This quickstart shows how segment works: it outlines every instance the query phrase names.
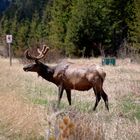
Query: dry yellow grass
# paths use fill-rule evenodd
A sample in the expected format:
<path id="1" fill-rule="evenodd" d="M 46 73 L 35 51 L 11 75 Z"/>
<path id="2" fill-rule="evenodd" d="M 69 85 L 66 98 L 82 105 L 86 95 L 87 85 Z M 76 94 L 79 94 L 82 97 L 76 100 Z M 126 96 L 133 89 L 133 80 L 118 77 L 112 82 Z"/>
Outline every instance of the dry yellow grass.
<path id="1" fill-rule="evenodd" d="M 69 116 L 75 124 L 75 131 L 74 139 L 79 140 L 119 140 L 138 140 L 140 136 L 140 110 L 140 65 L 134 63 L 130 63 L 126 60 L 117 60 L 117 66 L 105 66 L 102 68 L 106 71 L 107 75 L 106 79 L 104 83 L 104 88 L 109 97 L 110 112 L 106 112 L 103 101 L 99 104 L 96 112 L 91 111 L 95 101 L 93 90 L 90 90 L 85 92 L 73 91 L 72 96 L 73 103 L 72 107 L 68 107 L 67 100 L 65 94 L 61 103 L 63 110 L 64 115 Z M 13 60 L 13 65 L 11 68 L 9 65 L 9 60 L 7 59 L 0 58 L 0 123 L 0 140 L 27 139 L 46 139 L 47 137 L 45 133 L 48 131 L 48 123 L 47 118 L 53 114 L 54 105 L 57 99 L 57 88 L 52 84 L 46 81 L 41 78 L 38 78 L 36 74 L 32 73 L 26 73 L 22 70 L 23 66 L 18 60 Z M 89 63 L 100 64 L 100 59 L 69 59 L 69 61 L 80 63 Z M 52 121 L 50 129 L 54 130 L 55 125 L 56 121 L 53 121 L 58 118 L 62 118 L 61 115 L 54 115 L 54 118 L 51 119 Z"/>
<path id="2" fill-rule="evenodd" d="M 24 94 L 25 90 L 25 82 L 23 81 L 24 77 L 24 73 L 22 76 L 22 68 L 19 64 L 17 60 L 14 60 L 13 65 L 14 66 L 10 67 L 7 59 L 2 59 L 1 57 L 0 62 L 1 67 L 0 72 L 0 139 L 4 140 L 11 139 L 9 140 L 18 139 L 24 140 L 29 139 L 41 139 L 45 134 L 45 127 L 47 115 L 45 110 L 43 107 L 35 105 L 28 100 Z"/>
<path id="3" fill-rule="evenodd" d="M 16 94 L 14 93 L 3 93 L 5 94 L 1 94 L 0 99 L 0 120 L 1 124 L 0 125 L 2 128 L 0 128 L 0 130 L 6 138 L 15 138 L 19 136 L 19 134 L 22 139 L 35 138 L 39 138 L 42 136 L 44 136 L 43 131 L 45 129 L 43 125 L 45 120 L 44 119 L 44 113 L 42 109 L 31 104 L 24 100 Z"/>

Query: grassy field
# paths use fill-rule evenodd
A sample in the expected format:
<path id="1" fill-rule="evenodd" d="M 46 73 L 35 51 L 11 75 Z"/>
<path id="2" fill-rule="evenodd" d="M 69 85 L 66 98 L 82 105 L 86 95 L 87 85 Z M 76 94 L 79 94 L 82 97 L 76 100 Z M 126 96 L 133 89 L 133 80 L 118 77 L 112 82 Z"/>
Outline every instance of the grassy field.
<path id="1" fill-rule="evenodd" d="M 14 60 L 12 68 L 9 65 L 9 60 L 7 59 L 0 58 L 0 127 L 0 140 L 40 140 L 55 139 L 54 137 L 58 136 L 61 140 L 65 139 L 66 140 L 139 140 L 140 138 L 140 64 L 130 63 L 126 60 L 117 60 L 117 64 L 115 67 L 111 66 L 104 66 L 103 68 L 107 74 L 106 79 L 104 83 L 104 89 L 109 97 L 109 103 L 110 111 L 108 112 L 106 111 L 103 100 L 100 102 L 97 108 L 97 111 L 93 112 L 92 109 L 94 105 L 95 99 L 93 90 L 82 92 L 76 91 L 72 91 L 72 107 L 68 106 L 67 100 L 65 94 L 64 94 L 61 102 L 60 109 L 56 111 L 57 91 L 57 87 L 39 77 L 34 73 L 27 73 L 22 70 L 23 66 L 18 60 Z M 67 136 L 64 138 L 60 138 L 61 134 L 63 135 L 64 128 L 62 120 L 67 121 L 72 121 L 74 126 L 73 129 L 73 133 L 69 133 L 72 131 L 65 131 L 71 136 Z M 89 63 L 100 64 L 100 59 L 70 59 L 67 61 L 73 61 L 77 63 Z M 66 115 L 70 120 L 65 118 Z"/>

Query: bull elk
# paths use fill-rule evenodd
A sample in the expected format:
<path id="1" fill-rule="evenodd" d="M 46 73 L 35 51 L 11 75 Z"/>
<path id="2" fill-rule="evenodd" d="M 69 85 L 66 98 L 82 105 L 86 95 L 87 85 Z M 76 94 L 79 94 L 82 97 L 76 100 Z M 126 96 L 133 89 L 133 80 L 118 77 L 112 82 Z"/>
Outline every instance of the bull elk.
<path id="1" fill-rule="evenodd" d="M 35 61 L 35 63 L 33 64 L 28 65 L 23 68 L 24 71 L 29 72 L 27 71 L 33 72 L 37 72 L 39 76 L 40 76 L 46 80 L 55 84 L 58 88 L 58 106 L 59 106 L 61 98 L 62 98 L 63 92 L 65 89 L 67 96 L 67 100 L 68 98 L 69 105 L 71 105 L 71 92 L 72 88 L 74 90 L 84 91 L 93 88 L 96 97 L 96 101 L 93 110 L 96 110 L 96 108 L 101 98 L 102 97 L 105 103 L 105 107 L 109 110 L 108 103 L 108 97 L 106 93 L 104 92 L 103 88 L 103 84 L 106 74 L 103 70 L 101 70 L 97 69 L 96 65 L 90 64 L 77 64 L 69 62 L 62 62 L 58 64 L 55 66 L 49 66 L 44 64 L 39 60 L 41 59 L 46 55 L 49 49 L 50 48 L 45 45 L 44 45 L 42 50 L 37 49 L 39 54 L 38 56 L 32 56 L 28 49 L 25 53 L 26 58 Z"/>

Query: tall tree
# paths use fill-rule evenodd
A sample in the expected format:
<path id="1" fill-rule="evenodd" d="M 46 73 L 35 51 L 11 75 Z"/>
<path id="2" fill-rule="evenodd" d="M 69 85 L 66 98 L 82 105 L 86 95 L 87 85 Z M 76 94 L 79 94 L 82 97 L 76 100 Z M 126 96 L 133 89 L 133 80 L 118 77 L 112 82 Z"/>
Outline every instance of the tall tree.
<path id="1" fill-rule="evenodd" d="M 77 50 L 83 50 L 79 52 L 81 52 L 84 51 L 85 56 L 89 56 L 93 55 L 90 53 L 93 52 L 95 56 L 99 54 L 100 47 L 104 46 L 109 43 L 109 24 L 107 16 L 108 12 L 107 5 L 108 5 L 108 1 L 106 0 L 102 1 L 98 0 L 90 1 L 92 0 L 83 0 L 79 1 L 77 0 L 74 4 L 73 8 L 72 9 L 72 16 L 68 24 L 68 29 L 67 33 L 66 42 L 69 43 L 72 48 L 74 47 L 75 52 L 79 51 Z M 74 49 L 69 50 L 70 51 Z"/>
<path id="2" fill-rule="evenodd" d="M 110 7 L 111 11 L 109 17 L 110 15 L 110 23 L 112 27 L 112 43 L 114 52 L 116 52 L 119 48 L 124 42 L 125 41 L 129 42 L 133 42 L 134 32 L 136 27 L 135 23 L 136 17 L 136 12 L 135 8 L 134 0 L 123 0 L 117 1 L 113 0 Z"/>
<path id="3" fill-rule="evenodd" d="M 134 26 L 133 29 L 135 26 L 135 30 L 131 33 L 133 33 L 131 39 L 132 37 L 132 41 L 135 42 L 134 46 L 139 49 L 140 52 L 140 1 L 138 0 L 134 0 L 135 8 L 136 8 L 135 11 L 136 19 L 135 20 L 135 24 L 131 25 Z"/>
<path id="4" fill-rule="evenodd" d="M 49 25 L 50 30 L 49 35 L 49 40 L 52 45 L 58 48 L 61 48 L 64 52 L 65 48 L 65 44 L 64 43 L 67 30 L 68 26 L 67 28 L 67 23 L 69 19 L 70 15 L 72 1 L 70 0 L 55 0 L 53 3 L 51 12 L 51 16 L 52 18 L 49 24 L 50 26 Z"/>

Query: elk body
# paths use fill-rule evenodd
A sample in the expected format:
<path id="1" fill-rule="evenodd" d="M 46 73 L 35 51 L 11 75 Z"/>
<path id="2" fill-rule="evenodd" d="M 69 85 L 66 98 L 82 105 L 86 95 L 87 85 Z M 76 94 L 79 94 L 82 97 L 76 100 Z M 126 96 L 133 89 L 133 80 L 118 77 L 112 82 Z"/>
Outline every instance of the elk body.
<path id="1" fill-rule="evenodd" d="M 93 88 L 96 97 L 96 101 L 93 110 L 96 110 L 96 108 L 101 98 L 102 97 L 105 103 L 107 110 L 109 110 L 108 103 L 108 97 L 106 93 L 104 92 L 103 88 L 103 84 L 106 74 L 104 71 L 100 70 L 97 69 L 96 65 L 86 64 L 77 64 L 69 62 L 62 62 L 58 64 L 55 66 L 51 67 L 40 62 L 39 60 L 44 57 L 47 52 L 48 52 L 49 48 L 45 46 L 44 45 L 42 51 L 38 50 L 39 54 L 37 57 L 30 55 L 28 49 L 25 54 L 27 59 L 30 59 L 35 61 L 35 63 L 33 64 L 28 65 L 23 68 L 24 71 L 29 72 L 27 71 L 33 72 L 37 72 L 39 76 L 40 76 L 46 80 L 55 84 L 58 88 L 58 106 L 59 106 L 61 98 L 62 98 L 63 92 L 65 89 L 67 96 L 67 100 L 68 98 L 69 105 L 71 105 L 71 90 L 75 90 L 84 91 Z"/>

